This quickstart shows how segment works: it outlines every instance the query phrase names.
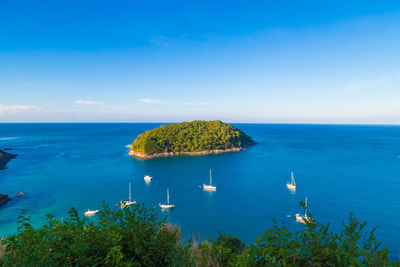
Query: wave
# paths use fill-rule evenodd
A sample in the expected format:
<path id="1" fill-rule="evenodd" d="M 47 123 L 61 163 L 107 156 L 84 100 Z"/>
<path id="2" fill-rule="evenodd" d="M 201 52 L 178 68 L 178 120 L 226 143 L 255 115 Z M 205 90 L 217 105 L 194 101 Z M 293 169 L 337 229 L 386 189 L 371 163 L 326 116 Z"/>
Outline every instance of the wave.
<path id="1" fill-rule="evenodd" d="M 19 137 L 0 137 L 0 141 L 13 140 L 17 139 Z"/>

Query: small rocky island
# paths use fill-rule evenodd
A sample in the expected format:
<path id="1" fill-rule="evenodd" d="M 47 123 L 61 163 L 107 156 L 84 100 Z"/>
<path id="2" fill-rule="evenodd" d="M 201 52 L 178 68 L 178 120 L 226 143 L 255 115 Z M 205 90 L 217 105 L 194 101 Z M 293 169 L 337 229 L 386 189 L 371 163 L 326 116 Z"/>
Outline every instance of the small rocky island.
<path id="1" fill-rule="evenodd" d="M 15 154 L 8 153 L 1 150 L 0 151 L 0 170 L 5 169 L 5 165 L 12 159 L 18 156 Z"/>
<path id="2" fill-rule="evenodd" d="M 5 165 L 12 159 L 16 157 L 17 155 L 5 152 L 1 150 L 0 151 L 0 170 L 5 169 Z M 10 200 L 10 199 L 7 194 L 1 194 L 0 192 L 0 206 L 1 206 L 6 203 L 6 202 Z M 8 150 L 10 150 L 9 148 Z"/>
<path id="3" fill-rule="evenodd" d="M 216 120 L 214 121 L 199 121 L 185 122 L 177 124 L 168 124 L 145 132 L 139 135 L 133 143 L 127 146 L 130 150 L 129 155 L 141 159 L 150 159 L 154 158 L 181 155 L 203 155 L 244 150 L 249 146 L 255 144 L 251 137 L 247 135 L 241 130 L 229 124 Z"/>

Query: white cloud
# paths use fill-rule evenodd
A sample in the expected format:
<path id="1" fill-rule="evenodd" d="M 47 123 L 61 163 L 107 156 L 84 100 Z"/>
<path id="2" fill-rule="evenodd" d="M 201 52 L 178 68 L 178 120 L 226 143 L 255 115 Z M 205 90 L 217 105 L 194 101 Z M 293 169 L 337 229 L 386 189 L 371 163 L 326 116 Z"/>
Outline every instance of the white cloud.
<path id="1" fill-rule="evenodd" d="M 76 100 L 75 103 L 78 104 L 93 105 L 97 105 L 103 103 L 98 101 L 84 100 Z"/>
<path id="2" fill-rule="evenodd" d="M 40 107 L 32 105 L 28 106 L 29 105 L 1 105 L 0 103 L 0 114 L 7 113 L 7 112 L 11 113 L 15 113 L 32 109 L 39 110 L 37 109 L 41 109 Z"/>
<path id="3" fill-rule="evenodd" d="M 181 104 L 188 105 L 210 105 L 214 103 L 210 102 L 184 102 Z"/>
<path id="4" fill-rule="evenodd" d="M 159 99 L 149 98 L 145 98 L 143 99 L 139 99 L 139 103 L 140 102 L 148 104 L 163 104 L 180 105 L 210 105 L 214 103 L 210 102 L 166 102 Z"/>
<path id="5" fill-rule="evenodd" d="M 145 99 L 141 99 L 138 101 L 143 103 L 150 104 L 160 104 L 167 103 L 163 101 L 158 99 L 150 98 L 143 98 Z"/>

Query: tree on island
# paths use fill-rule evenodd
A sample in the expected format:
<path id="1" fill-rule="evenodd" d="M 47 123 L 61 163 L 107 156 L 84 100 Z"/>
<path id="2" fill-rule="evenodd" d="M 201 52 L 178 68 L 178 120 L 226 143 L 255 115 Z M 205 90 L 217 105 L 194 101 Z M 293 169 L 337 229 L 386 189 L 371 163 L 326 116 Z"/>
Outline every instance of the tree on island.
<path id="1" fill-rule="evenodd" d="M 185 122 L 177 124 L 168 124 L 145 132 L 139 135 L 130 147 L 132 151 L 146 155 L 151 155 L 165 153 L 184 153 L 208 151 L 217 150 L 242 149 L 254 144 L 253 140 L 241 130 L 229 124 L 217 120 L 213 121 L 201 121 Z"/>

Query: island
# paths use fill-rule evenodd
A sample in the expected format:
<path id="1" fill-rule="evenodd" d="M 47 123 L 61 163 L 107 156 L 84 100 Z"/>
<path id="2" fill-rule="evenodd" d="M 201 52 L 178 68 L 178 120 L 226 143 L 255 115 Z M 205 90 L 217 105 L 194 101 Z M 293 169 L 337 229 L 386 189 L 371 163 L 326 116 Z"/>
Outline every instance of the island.
<path id="1" fill-rule="evenodd" d="M 154 158 L 181 155 L 203 155 L 237 151 L 243 150 L 255 143 L 252 138 L 239 129 L 231 125 L 218 120 L 208 121 L 196 120 L 198 121 L 186 122 L 174 124 L 163 125 L 157 128 L 145 132 L 137 136 L 133 143 L 126 147 L 130 148 L 129 155 L 141 159 L 150 159 Z"/>
<path id="2" fill-rule="evenodd" d="M 12 159 L 18 156 L 15 154 L 8 153 L 1 150 L 0 151 L 0 170 L 5 169 L 5 165 Z"/>

